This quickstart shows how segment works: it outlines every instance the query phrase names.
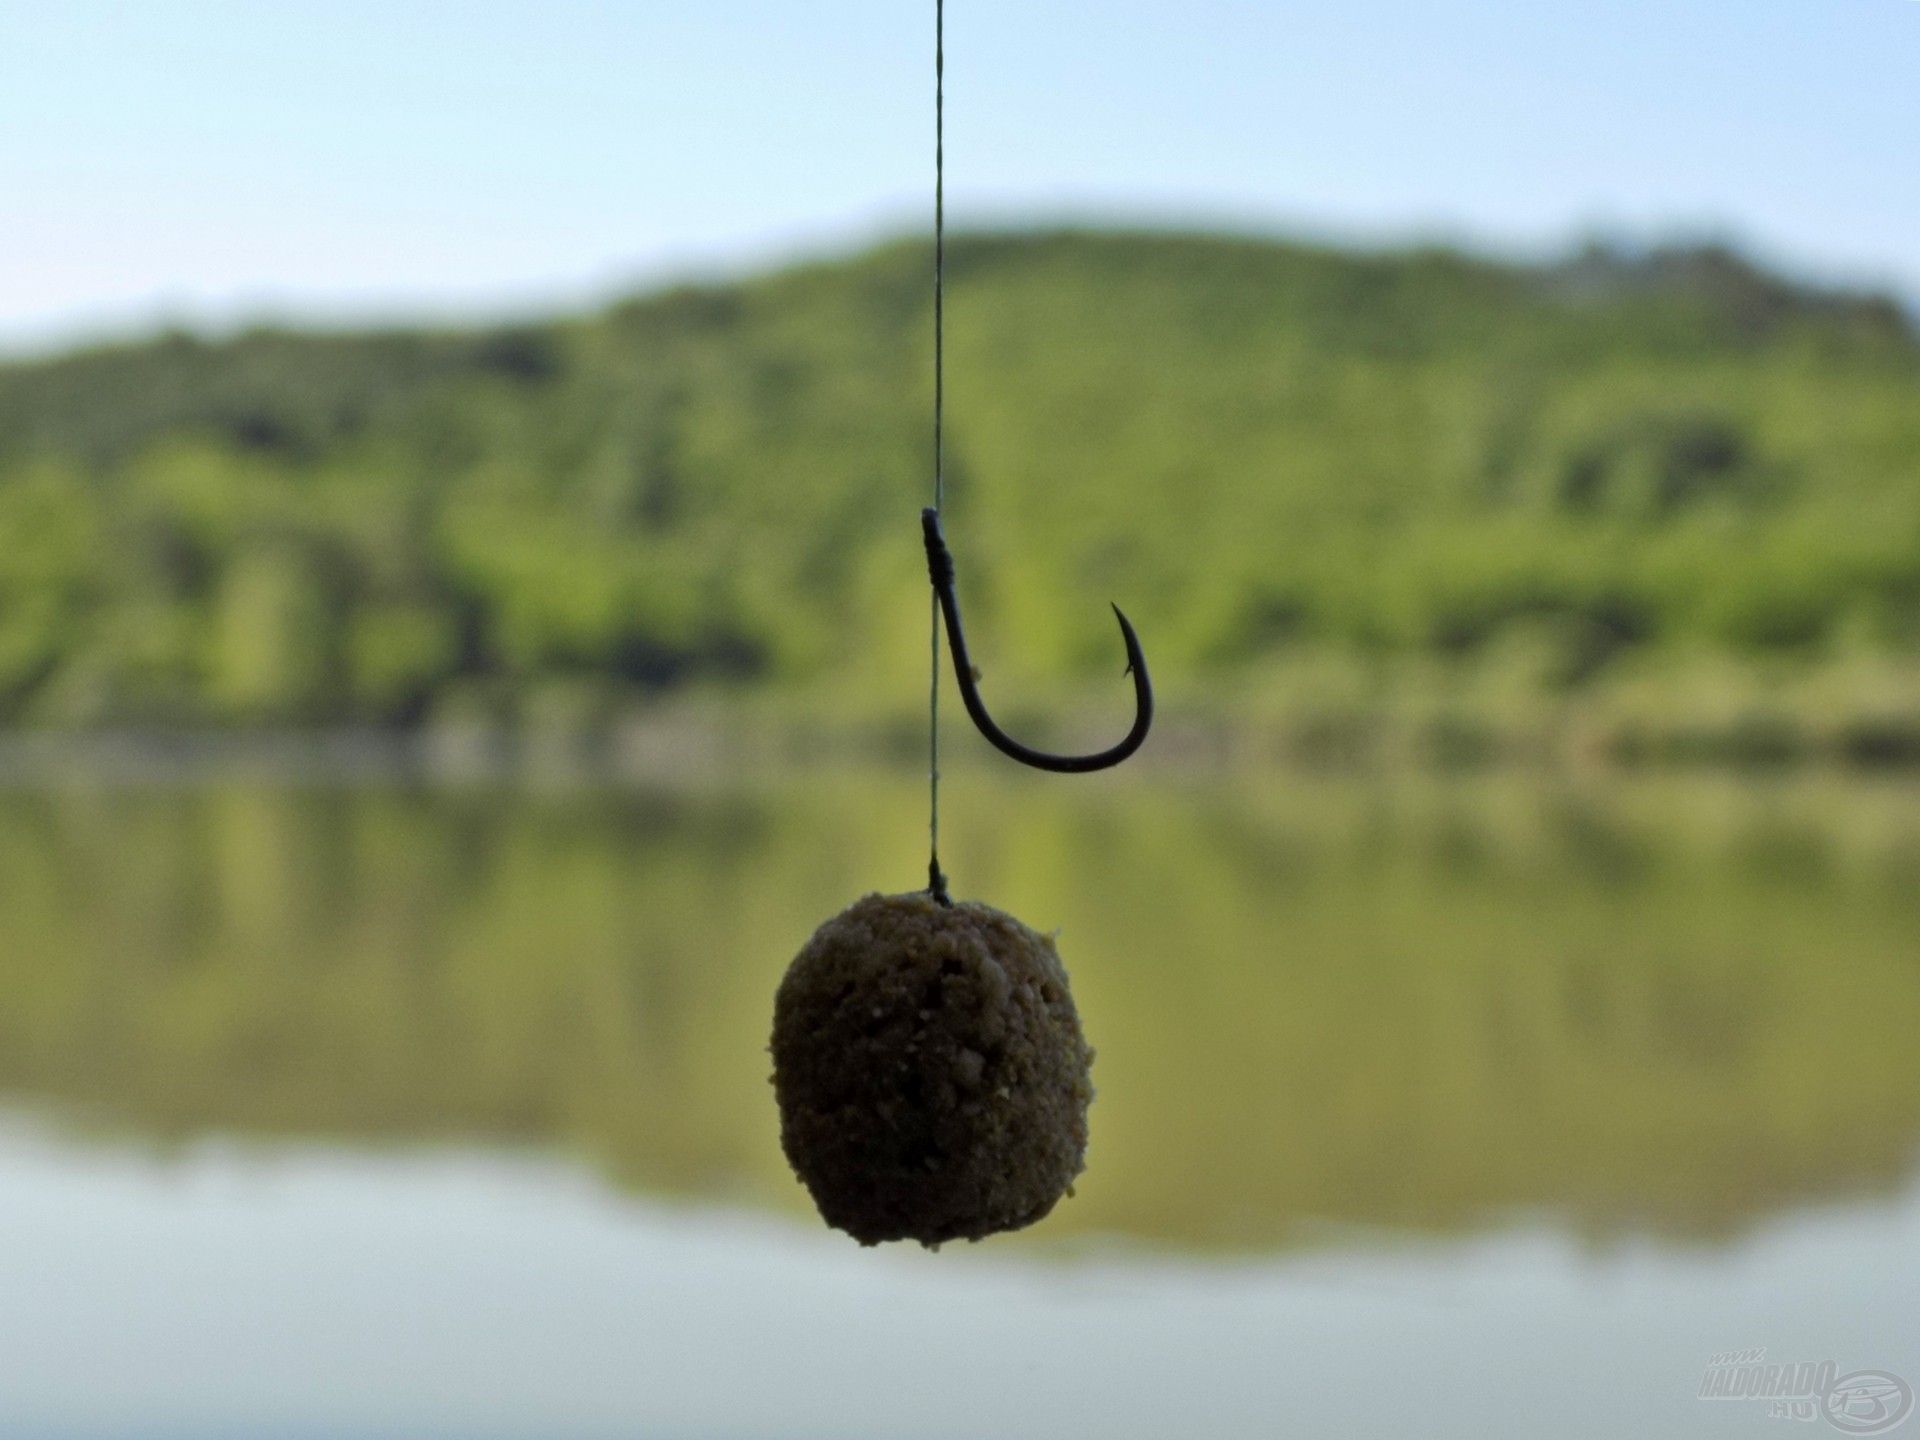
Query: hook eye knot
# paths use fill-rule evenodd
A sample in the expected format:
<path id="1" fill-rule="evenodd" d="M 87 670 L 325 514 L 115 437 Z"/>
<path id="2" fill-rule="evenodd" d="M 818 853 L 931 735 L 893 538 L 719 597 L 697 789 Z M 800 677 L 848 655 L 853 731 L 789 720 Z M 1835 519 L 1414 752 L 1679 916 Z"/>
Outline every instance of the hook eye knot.
<path id="1" fill-rule="evenodd" d="M 938 511 L 931 506 L 922 509 L 923 535 L 931 583 L 937 589 L 953 587 L 956 579 L 955 563 L 944 539 Z"/>

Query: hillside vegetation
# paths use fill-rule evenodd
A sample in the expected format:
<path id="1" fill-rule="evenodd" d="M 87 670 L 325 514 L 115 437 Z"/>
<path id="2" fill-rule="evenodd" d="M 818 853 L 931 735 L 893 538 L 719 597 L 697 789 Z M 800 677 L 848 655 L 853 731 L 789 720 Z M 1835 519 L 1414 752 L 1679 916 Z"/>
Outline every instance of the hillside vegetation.
<path id="1" fill-rule="evenodd" d="M 1507 713 L 1613 716 L 1612 740 L 1681 736 L 1691 722 L 1767 739 L 1771 705 L 1845 725 L 1856 749 L 1900 749 L 1920 716 L 1920 341 L 1891 301 L 1798 289 L 1719 249 L 1588 253 L 1549 268 L 1501 265 L 1440 251 L 1361 255 L 1266 241 L 1146 234 L 977 235 L 952 247 L 948 518 L 972 625 L 998 695 L 1059 698 L 1075 686 L 1122 707 L 1110 597 L 1137 619 L 1173 715 L 1277 714 L 1311 696 L 1322 729 L 1410 699 L 1500 724 Z M 904 715 L 924 699 L 926 599 L 916 513 L 929 487 L 929 251 L 907 243 L 742 283 L 678 288 L 552 323 L 452 332 L 182 334 L 0 367 L 0 723 L 15 727 L 412 726 L 460 714 L 610 713 L 675 697 L 769 693 L 864 720 Z"/>

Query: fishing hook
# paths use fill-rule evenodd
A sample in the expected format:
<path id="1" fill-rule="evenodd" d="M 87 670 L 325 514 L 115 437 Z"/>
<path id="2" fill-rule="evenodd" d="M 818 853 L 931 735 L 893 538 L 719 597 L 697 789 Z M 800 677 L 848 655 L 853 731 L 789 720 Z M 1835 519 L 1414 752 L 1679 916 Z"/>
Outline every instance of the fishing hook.
<path id="1" fill-rule="evenodd" d="M 955 590 L 955 564 L 942 532 L 938 509 L 929 506 L 922 511 L 923 534 L 928 561 L 930 579 L 942 609 L 961 696 L 969 716 L 988 741 L 1011 758 L 1033 768 L 1060 773 L 1086 773 L 1112 767 L 1129 758 L 1145 740 L 1153 721 L 1154 697 L 1143 650 L 1132 625 L 1117 605 L 1112 606 L 1122 632 L 1128 660 L 1126 673 L 1133 677 L 1136 706 L 1135 722 L 1125 738 L 1107 750 L 1080 756 L 1063 756 L 1033 749 L 1010 737 L 992 720 L 977 689 L 978 674 L 970 659 Z"/>

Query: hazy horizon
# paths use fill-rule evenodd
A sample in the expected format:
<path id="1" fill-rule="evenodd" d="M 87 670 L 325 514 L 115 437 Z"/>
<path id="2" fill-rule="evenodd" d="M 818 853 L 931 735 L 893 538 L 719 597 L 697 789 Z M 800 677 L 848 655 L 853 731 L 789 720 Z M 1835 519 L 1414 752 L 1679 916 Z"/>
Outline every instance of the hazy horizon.
<path id="1" fill-rule="evenodd" d="M 35 353 L 162 328 L 461 320 L 578 307 L 689 275 L 735 274 L 924 230 L 930 206 L 931 7 L 851 0 L 823 19 L 746 0 L 718 0 L 695 13 L 566 5 L 541 16 L 507 4 L 255 8 L 225 0 L 169 0 L 129 12 L 91 0 L 50 8 L 0 1 L 7 56 L 0 64 L 0 189 L 10 200 L 0 239 L 0 353 Z M 957 226 L 1071 223 L 1217 229 L 1384 247 L 1435 240 L 1505 257 L 1542 258 L 1596 234 L 1638 241 L 1719 237 L 1794 277 L 1920 299 L 1920 196 L 1903 184 L 1920 105 L 1909 76 L 1920 7 L 1891 0 L 1635 3 L 1552 12 L 1505 2 L 1465 14 L 1419 0 L 1389 0 L 1361 12 L 1316 4 L 1278 12 L 1217 0 L 1174 11 L 1131 0 L 1087 12 L 994 0 L 949 5 L 950 204 Z"/>
<path id="2" fill-rule="evenodd" d="M 0 330 L 0 362 L 27 363 L 105 346 L 138 344 L 169 334 L 188 334 L 213 343 L 252 331 L 271 330 L 318 334 L 397 330 L 460 330 L 505 324 L 561 321 L 685 286 L 727 285 L 818 264 L 852 264 L 873 251 L 932 237 L 923 228 L 903 223 L 857 229 L 761 255 L 663 262 L 654 268 L 568 291 L 558 289 L 473 297 L 407 300 L 401 297 L 363 308 L 329 304 L 271 303 L 212 312 L 169 308 L 77 321 L 68 328 L 16 336 Z M 1156 217 L 1119 213 L 989 218 L 949 230 L 950 243 L 973 237 L 1070 233 L 1194 237 L 1385 256 L 1436 249 L 1488 263 L 1520 268 L 1568 263 L 1592 245 L 1627 255 L 1722 246 L 1768 275 L 1809 291 L 1864 297 L 1889 295 L 1920 325 L 1920 292 L 1882 284 L 1769 249 L 1748 237 L 1710 228 L 1680 227 L 1635 234 L 1597 228 L 1569 233 L 1555 244 L 1503 246 L 1487 237 L 1416 231 L 1371 235 L 1306 224 L 1269 226 L 1230 216 Z"/>

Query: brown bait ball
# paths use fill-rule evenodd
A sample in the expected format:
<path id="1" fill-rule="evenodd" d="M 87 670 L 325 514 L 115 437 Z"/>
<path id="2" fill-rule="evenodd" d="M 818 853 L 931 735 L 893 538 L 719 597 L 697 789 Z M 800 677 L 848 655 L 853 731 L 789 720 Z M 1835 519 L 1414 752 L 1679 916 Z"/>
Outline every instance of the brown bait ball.
<path id="1" fill-rule="evenodd" d="M 795 958 L 777 991 L 772 1046 L 783 1150 L 828 1223 L 866 1244 L 913 1238 L 929 1246 L 1021 1228 L 1045 1217 L 1084 1168 L 1092 1061 L 1054 942 L 1006 914 L 975 902 L 943 906 L 924 892 L 868 896 L 821 926 Z"/>

